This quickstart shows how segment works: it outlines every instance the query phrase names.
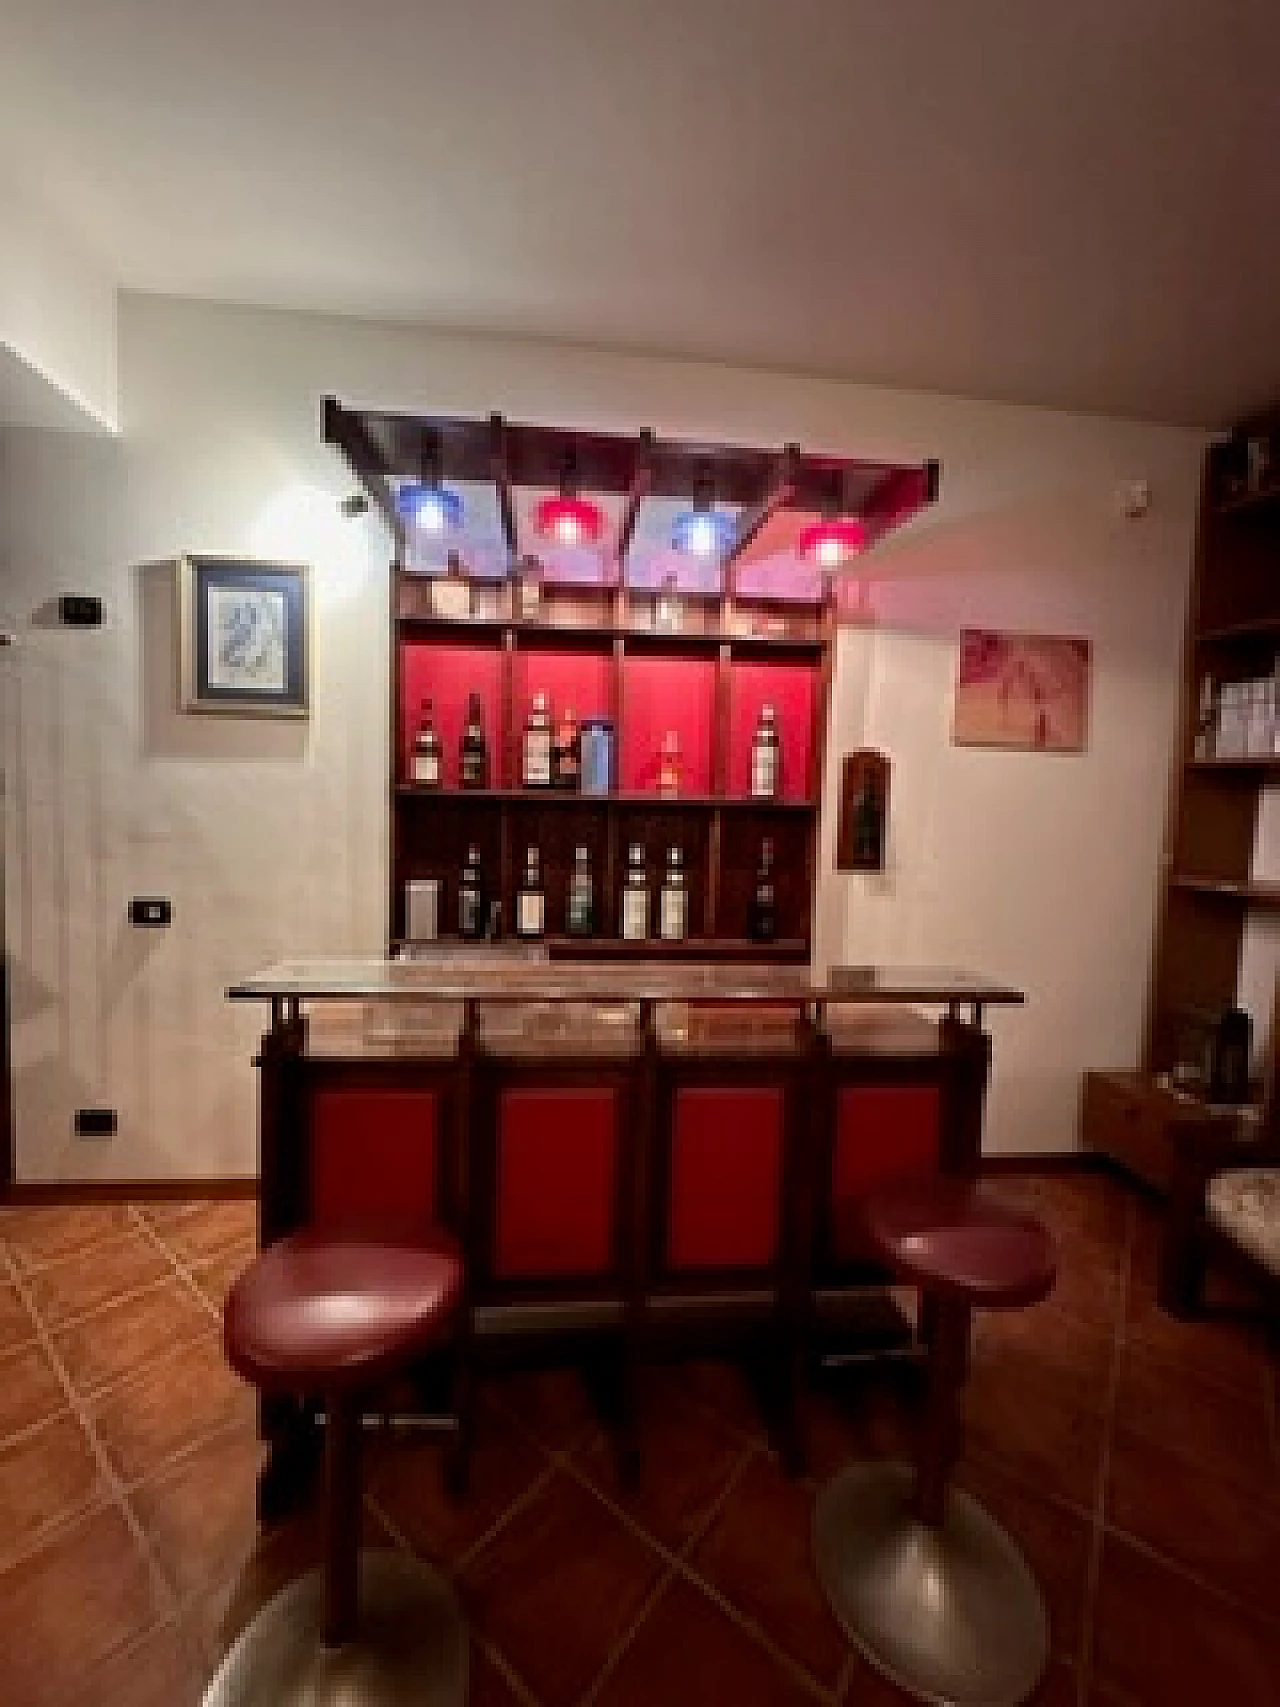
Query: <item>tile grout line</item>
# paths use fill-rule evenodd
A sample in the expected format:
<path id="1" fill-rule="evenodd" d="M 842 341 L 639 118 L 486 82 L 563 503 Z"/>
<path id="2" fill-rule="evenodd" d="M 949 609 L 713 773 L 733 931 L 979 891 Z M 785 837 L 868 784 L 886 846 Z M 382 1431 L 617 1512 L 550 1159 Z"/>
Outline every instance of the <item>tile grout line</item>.
<path id="1" fill-rule="evenodd" d="M 541 1707 L 538 1699 L 523 1678 L 499 1648 L 489 1639 L 472 1632 L 472 1639 L 524 1707 Z M 468 1693 L 471 1688 L 468 1680 Z"/>
<path id="2" fill-rule="evenodd" d="M 35 1323 L 38 1338 L 64 1389 L 70 1409 L 86 1436 L 105 1487 L 121 1514 L 141 1553 L 164 1613 L 148 1626 L 148 1631 L 176 1614 L 178 1607 L 177 1597 L 143 1528 L 125 1488 L 110 1462 L 96 1429 L 72 1382 L 68 1371 L 33 1305 L 30 1295 L 7 1250 L 2 1256 L 11 1279 Z M 117 1648 L 113 1648 L 101 1657 L 103 1661 L 113 1656 Z"/>
<path id="3" fill-rule="evenodd" d="M 598 1498 L 615 1517 L 624 1521 L 660 1552 L 667 1562 L 652 1591 L 646 1598 L 629 1629 L 625 1631 L 605 1660 L 594 1681 L 580 1699 L 579 1707 L 590 1707 L 637 1638 L 644 1624 L 673 1581 L 681 1574 L 681 1563 L 709 1530 L 724 1507 L 752 1459 L 757 1455 L 754 1446 L 743 1446 L 722 1490 L 678 1550 L 669 1550 L 656 1536 L 652 1536 L 583 1475 L 575 1466 L 564 1466 L 575 1479 Z"/>
<path id="4" fill-rule="evenodd" d="M 1079 1635 L 1077 1693 L 1079 1707 L 1086 1707 L 1093 1683 L 1093 1654 L 1096 1632 L 1096 1606 L 1106 1528 L 1106 1504 L 1122 1355 L 1126 1342 L 1130 1292 L 1133 1285 L 1133 1270 L 1137 1228 L 1137 1212 L 1133 1201 L 1126 1201 L 1123 1267 L 1123 1282 L 1112 1326 L 1112 1362 L 1108 1383 L 1105 1421 L 1094 1506 L 1090 1551 L 1086 1575 L 1082 1627 Z"/>
<path id="5" fill-rule="evenodd" d="M 175 1252 L 158 1231 L 134 1204 L 127 1207 L 137 1226 L 167 1260 L 203 1309 L 221 1325 L 223 1316 L 223 1310 L 214 1304 L 201 1289 L 190 1266 Z M 234 1244 L 229 1244 L 226 1252 L 216 1253 L 209 1259 L 212 1263 L 235 1248 Z"/>

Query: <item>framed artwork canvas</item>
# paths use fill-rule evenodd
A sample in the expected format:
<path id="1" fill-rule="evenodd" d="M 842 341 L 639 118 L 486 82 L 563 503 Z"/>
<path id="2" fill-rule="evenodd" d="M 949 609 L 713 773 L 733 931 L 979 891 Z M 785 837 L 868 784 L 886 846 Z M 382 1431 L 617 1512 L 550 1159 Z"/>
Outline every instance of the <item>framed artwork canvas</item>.
<path id="1" fill-rule="evenodd" d="M 961 632 L 953 737 L 955 744 L 1077 753 L 1085 748 L 1089 700 L 1090 644 L 1086 638 L 965 629 Z"/>
<path id="2" fill-rule="evenodd" d="M 310 713 L 311 625 L 310 573 L 308 567 L 239 558 L 189 555 L 178 561 L 181 700 L 185 710 L 304 718 Z"/>

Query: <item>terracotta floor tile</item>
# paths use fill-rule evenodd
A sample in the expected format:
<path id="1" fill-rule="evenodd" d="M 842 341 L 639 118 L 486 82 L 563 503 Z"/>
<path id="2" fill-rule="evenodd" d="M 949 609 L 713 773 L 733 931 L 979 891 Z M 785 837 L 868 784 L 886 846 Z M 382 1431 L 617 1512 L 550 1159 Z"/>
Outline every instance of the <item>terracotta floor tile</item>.
<path id="1" fill-rule="evenodd" d="M 1099 1412 L 1076 1403 L 1071 1384 L 1047 1370 L 1023 1367 L 1014 1379 L 1008 1364 L 1003 1358 L 989 1365 L 975 1361 L 965 1393 L 965 1457 L 993 1462 L 1033 1490 L 1092 1512 L 1095 1503 L 1105 1435 L 1105 1419 Z"/>
<path id="2" fill-rule="evenodd" d="M 706 1359 L 697 1359 L 653 1366 L 644 1372 L 643 1381 L 656 1398 L 667 1392 L 673 1392 L 711 1410 L 745 1439 L 757 1444 L 765 1444 L 766 1428 L 756 1392 L 745 1368 L 736 1363 Z"/>
<path id="3" fill-rule="evenodd" d="M 1060 1310 L 1091 1322 L 1109 1327 L 1118 1320 L 1123 1310 L 1127 1281 L 1126 1271 L 1120 1252 L 1092 1241 L 1077 1240 L 1059 1245 L 1059 1264 L 1054 1286 L 1048 1301 Z"/>
<path id="4" fill-rule="evenodd" d="M 48 1262 L 83 1253 L 105 1240 L 129 1230 L 132 1224 L 128 1207 L 122 1204 L 47 1207 L 0 1207 L 0 1242 L 4 1243 L 20 1271 L 27 1272 Z"/>
<path id="5" fill-rule="evenodd" d="M 368 1497 L 420 1556 L 450 1565 L 485 1535 L 546 1466 L 546 1456 L 526 1439 L 503 1412 L 483 1406 L 478 1421 L 468 1497 L 460 1501 L 451 1499 L 443 1486 L 448 1440 L 447 1436 L 417 1433 L 376 1433 L 367 1440 L 364 1486 Z"/>
<path id="6" fill-rule="evenodd" d="M 1049 1612 L 1053 1650 L 1057 1658 L 1077 1665 L 1081 1659 L 1088 1575 L 1094 1530 L 1093 1525 L 1070 1511 L 1037 1496 L 990 1464 L 967 1464 L 957 1479 L 1006 1530 L 1022 1551 L 1042 1591 Z"/>
<path id="7" fill-rule="evenodd" d="M 33 1272 L 27 1280 L 34 1306 L 47 1328 L 53 1329 L 116 1298 L 154 1284 L 172 1273 L 172 1266 L 143 1234 L 130 1230 L 95 1247 L 91 1261 L 82 1256 L 67 1257 Z"/>
<path id="8" fill-rule="evenodd" d="M 35 1325 L 29 1312 L 14 1286 L 0 1281 L 0 1351 L 6 1351 L 31 1341 L 35 1334 Z"/>
<path id="9" fill-rule="evenodd" d="M 140 1371 L 89 1402 L 89 1412 L 107 1457 L 126 1483 L 154 1474 L 167 1460 L 201 1438 L 238 1421 L 252 1421 L 256 1408 L 255 1394 L 228 1366 L 219 1338 L 212 1333 L 153 1360 Z"/>
<path id="10" fill-rule="evenodd" d="M 1271 1491 L 1269 1499 L 1260 1497 L 1258 1490 L 1226 1477 L 1207 1464 L 1197 1468 L 1183 1456 L 1132 1432 L 1118 1431 L 1112 1446 L 1106 1510 L 1107 1522 L 1182 1565 L 1212 1585 L 1270 1617 L 1280 1619 L 1280 1507 Z"/>
<path id="11" fill-rule="evenodd" d="M 1100 1685 L 1128 1707 L 1203 1707 L 1210 1704 L 1234 1707 L 1274 1707 L 1280 1655 L 1280 1628 L 1231 1606 L 1110 1534 L 1104 1543 L 1095 1617 L 1094 1674 Z"/>
<path id="12" fill-rule="evenodd" d="M 1256 1333 L 1238 1322 L 1224 1319 L 1183 1320 L 1163 1312 L 1153 1298 L 1144 1298 L 1130 1294 L 1125 1323 L 1126 1344 L 1131 1344 L 1148 1356 L 1205 1380 L 1210 1380 L 1252 1398 L 1259 1388 L 1261 1358 Z"/>
<path id="13" fill-rule="evenodd" d="M 515 1692 L 500 1669 L 473 1641 L 470 1652 L 466 1707 L 526 1707 L 523 1698 Z"/>
<path id="14" fill-rule="evenodd" d="M 625 1487 L 619 1482 L 617 1453 L 611 1437 L 599 1429 L 575 1455 L 574 1463 L 591 1482 L 663 1544 L 678 1551 L 703 1523 L 745 1454 L 753 1449 L 713 1412 L 678 1397 L 643 1394 L 639 1408 L 640 1484 L 636 1489 Z"/>
<path id="15" fill-rule="evenodd" d="M 1070 1245 L 1082 1240 L 1111 1249 L 1119 1257 L 1125 1246 L 1134 1197 L 1132 1192 L 1120 1182 L 1094 1173 L 1046 1174 L 1030 1178 L 1029 1208 L 1042 1219 L 1060 1242 Z"/>
<path id="16" fill-rule="evenodd" d="M 93 1684 L 104 1659 L 158 1622 L 164 1614 L 150 1570 L 119 1509 L 106 1506 L 0 1575 L 0 1626 L 6 1634 L 0 1645 L 0 1699 L 17 1707 L 62 1707 Z"/>
<path id="17" fill-rule="evenodd" d="M 91 1682 L 68 1703 L 68 1707 L 109 1707 L 110 1703 L 125 1707 L 199 1707 L 205 1688 L 204 1664 L 178 1622 L 172 1621 L 153 1630 L 96 1671 Z"/>
<path id="18" fill-rule="evenodd" d="M 234 1245 L 220 1255 L 191 1267 L 192 1276 L 202 1292 L 216 1309 L 221 1310 L 224 1306 L 227 1293 L 234 1282 L 249 1264 L 257 1250 L 256 1241 Z"/>
<path id="19" fill-rule="evenodd" d="M 1114 1325 L 1075 1315 L 1050 1301 L 1030 1309 L 979 1312 L 977 1320 L 974 1355 L 979 1363 L 1000 1359 L 1009 1379 L 1018 1381 L 1025 1369 L 1047 1373 L 1075 1403 L 1089 1409 L 1105 1408 L 1116 1352 L 1116 1335 Z"/>
<path id="20" fill-rule="evenodd" d="M 196 1448 L 175 1465 L 135 1487 L 129 1495 L 136 1515 L 175 1591 L 183 1598 L 204 1585 L 223 1581 L 243 1564 L 257 1542 L 256 1479 L 262 1452 L 253 1427 L 226 1432 Z"/>
<path id="21" fill-rule="evenodd" d="M 582 1695 L 633 1622 L 662 1572 L 661 1558 L 576 1482 L 559 1472 L 469 1564 L 463 1575 L 463 1603 L 478 1629 L 506 1655 L 545 1707 L 568 1707 Z"/>
<path id="22" fill-rule="evenodd" d="M 698 1543 L 689 1559 L 694 1571 L 720 1591 L 738 1609 L 768 1632 L 776 1643 L 825 1688 L 834 1688 L 847 1652 L 845 1639 L 829 1610 L 818 1582 L 811 1557 L 812 1491 L 803 1484 L 789 1480 L 769 1458 L 759 1457 L 744 1472 L 706 1535 Z"/>
<path id="23" fill-rule="evenodd" d="M 209 1260 L 234 1246 L 242 1248 L 257 1238 L 257 1208 L 254 1202 L 233 1200 L 178 1204 L 154 1204 L 142 1206 L 140 1211 L 153 1226 L 164 1244 L 185 1264 L 190 1265 Z"/>
<path id="24" fill-rule="evenodd" d="M 586 1437 L 597 1422 L 597 1414 L 581 1376 L 573 1369 L 550 1369 L 491 1376 L 483 1381 L 485 1401 L 501 1408 L 544 1448 L 552 1452 L 569 1452 Z"/>
<path id="25" fill-rule="evenodd" d="M 1193 1372 L 1145 1355 L 1140 1344 L 1128 1344 L 1121 1353 L 1115 1417 L 1116 1427 L 1153 1441 L 1196 1466 L 1214 1469 L 1260 1491 L 1272 1485 L 1276 1468 L 1268 1407 L 1261 1367 L 1252 1393 L 1229 1390 Z"/>
<path id="26" fill-rule="evenodd" d="M 201 1336 L 214 1337 L 218 1328 L 207 1310 L 193 1296 L 184 1283 L 174 1279 L 123 1299 L 51 1335 L 52 1341 L 78 1391 L 87 1395 L 129 1375 L 161 1354 Z"/>
<path id="27" fill-rule="evenodd" d="M 851 1671 L 846 1692 L 842 1698 L 841 1707 L 914 1707 L 920 1698 L 908 1694 L 895 1686 L 873 1668 L 868 1660 L 855 1651 L 851 1656 Z M 1022 1707 L 1078 1707 L 1078 1673 L 1067 1663 L 1055 1659 L 1050 1662 L 1042 1683 Z"/>
<path id="28" fill-rule="evenodd" d="M 813 1707 L 808 1690 L 787 1672 L 754 1637 L 743 1630 L 700 1590 L 678 1577 L 667 1588 L 597 1695 L 598 1707 L 701 1707 L 716 1701 L 741 1707 Z"/>
<path id="29" fill-rule="evenodd" d="M 39 1428 L 19 1436 L 0 1449 L 0 1557 L 11 1559 L 23 1550 L 43 1528 L 70 1515 L 103 1497 L 105 1490 L 98 1462 L 80 1422 L 68 1411 Z"/>
<path id="30" fill-rule="evenodd" d="M 13 1434 L 47 1419 L 67 1405 L 64 1389 L 42 1347 L 34 1342 L 15 1351 L 0 1355 L 0 1442 L 6 1441 Z"/>

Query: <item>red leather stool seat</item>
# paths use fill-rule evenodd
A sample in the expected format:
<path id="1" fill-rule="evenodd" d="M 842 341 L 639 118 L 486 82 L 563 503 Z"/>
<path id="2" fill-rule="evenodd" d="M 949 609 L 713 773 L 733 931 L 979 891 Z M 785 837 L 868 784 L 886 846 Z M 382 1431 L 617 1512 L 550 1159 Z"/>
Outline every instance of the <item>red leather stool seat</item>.
<path id="1" fill-rule="evenodd" d="M 344 1389 L 377 1382 L 437 1343 L 448 1327 L 461 1293 L 462 1263 L 455 1241 L 440 1231 L 421 1239 L 393 1242 L 313 1232 L 300 1232 L 265 1249 L 231 1287 L 224 1314 L 224 1342 L 230 1364 L 247 1380 L 263 1390 Z"/>
<path id="2" fill-rule="evenodd" d="M 1050 1293 L 1056 1274 L 1056 1250 L 1050 1236 L 1040 1222 L 985 1198 L 970 1180 L 938 1176 L 904 1181 L 879 1188 L 865 1200 L 862 1211 L 867 1234 L 877 1253 L 900 1277 L 934 1293 L 983 1308 L 1010 1308 L 1035 1304 Z"/>

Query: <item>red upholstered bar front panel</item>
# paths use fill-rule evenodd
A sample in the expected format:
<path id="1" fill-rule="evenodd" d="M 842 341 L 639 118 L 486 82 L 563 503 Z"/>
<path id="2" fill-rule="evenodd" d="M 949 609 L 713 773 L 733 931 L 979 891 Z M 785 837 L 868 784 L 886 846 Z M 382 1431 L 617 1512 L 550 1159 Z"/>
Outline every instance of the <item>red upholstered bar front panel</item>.
<path id="1" fill-rule="evenodd" d="M 498 1128 L 495 1273 L 504 1278 L 608 1273 L 613 1267 L 612 1246 L 619 1123 L 616 1092 L 611 1088 L 513 1089 L 500 1094 Z"/>
<path id="2" fill-rule="evenodd" d="M 412 1233 L 432 1226 L 437 1212 L 437 1096 L 424 1090 L 333 1088 L 319 1089 L 313 1098 L 311 1122 L 311 1223 L 328 1231 L 359 1227 Z"/>
<path id="3" fill-rule="evenodd" d="M 730 1089 L 694 1087 L 678 1090 L 675 1096 L 669 1201 L 668 1258 L 671 1268 L 766 1267 L 776 1259 L 779 1237 L 784 1110 L 784 1094 L 777 1088 Z"/>
<path id="4" fill-rule="evenodd" d="M 847 1259 L 862 1254 L 857 1228 L 859 1199 L 878 1184 L 908 1175 L 936 1171 L 939 1163 L 940 1096 L 937 1085 L 846 1087 L 838 1091 L 832 1186 L 833 1234 L 836 1256 Z"/>

